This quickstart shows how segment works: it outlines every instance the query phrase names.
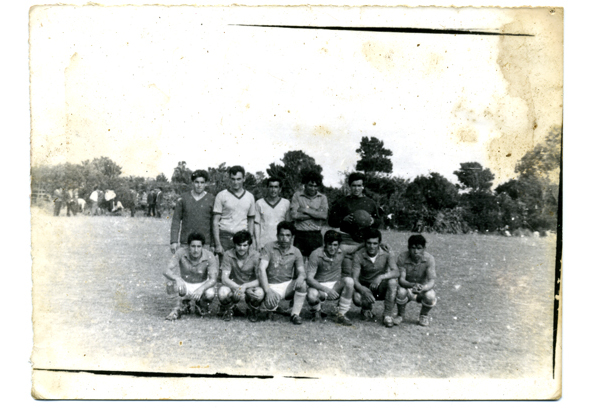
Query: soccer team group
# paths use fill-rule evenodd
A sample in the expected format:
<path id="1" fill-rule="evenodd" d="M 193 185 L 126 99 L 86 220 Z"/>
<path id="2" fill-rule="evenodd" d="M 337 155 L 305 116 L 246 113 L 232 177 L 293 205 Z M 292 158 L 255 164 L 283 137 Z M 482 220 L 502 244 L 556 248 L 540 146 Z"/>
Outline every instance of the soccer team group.
<path id="1" fill-rule="evenodd" d="M 419 324 L 427 327 L 430 322 L 429 313 L 436 303 L 434 258 L 425 251 L 426 241 L 420 234 L 409 237 L 407 250 L 402 249 L 397 256 L 382 240 L 381 232 L 376 228 L 380 220 L 379 210 L 372 199 L 364 195 L 364 173 L 351 173 L 348 180 L 351 194 L 338 200 L 330 207 L 326 196 L 319 192 L 323 176 L 316 172 L 302 174 L 303 191 L 294 193 L 291 202 L 281 196 L 281 180 L 274 178 L 267 179 L 267 196 L 257 201 L 243 186 L 245 171 L 242 166 L 233 166 L 228 171 L 230 186 L 215 196 L 205 190 L 209 177 L 207 171 L 199 170 L 192 173 L 192 190 L 178 199 L 173 216 L 171 230 L 171 249 L 173 256 L 164 275 L 167 279 L 167 291 L 175 306 L 166 319 L 173 320 L 190 313 L 206 316 L 213 301 L 219 300 L 219 315 L 227 322 L 242 311 L 236 306 L 244 299 L 247 307 L 245 314 L 251 322 L 256 322 L 266 310 L 267 319 L 274 319 L 274 313 L 281 313 L 280 300 L 292 300 L 290 321 L 297 326 L 303 322 L 300 314 L 306 300 L 314 322 L 323 320 L 322 302 L 335 300 L 337 307 L 334 322 L 349 326 L 352 322 L 346 315 L 352 303 L 361 308 L 361 319 L 372 320 L 374 303 L 379 300 L 384 301 L 383 326 L 392 327 L 401 323 L 408 303 L 413 300 L 421 304 Z M 335 228 L 322 233 L 324 224 Z"/>

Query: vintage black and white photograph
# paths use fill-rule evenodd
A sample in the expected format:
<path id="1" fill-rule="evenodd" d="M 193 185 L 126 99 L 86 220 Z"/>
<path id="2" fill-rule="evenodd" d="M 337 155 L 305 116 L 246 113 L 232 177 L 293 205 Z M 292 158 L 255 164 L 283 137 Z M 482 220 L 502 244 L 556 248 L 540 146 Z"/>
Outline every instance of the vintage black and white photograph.
<path id="1" fill-rule="evenodd" d="M 37 399 L 430 399 L 559 399 L 562 392 L 562 307 L 561 303 L 563 80 L 563 8 L 344 7 L 90 6 L 39 5 L 29 14 L 31 133 L 31 227 L 33 300 L 32 396 Z"/>

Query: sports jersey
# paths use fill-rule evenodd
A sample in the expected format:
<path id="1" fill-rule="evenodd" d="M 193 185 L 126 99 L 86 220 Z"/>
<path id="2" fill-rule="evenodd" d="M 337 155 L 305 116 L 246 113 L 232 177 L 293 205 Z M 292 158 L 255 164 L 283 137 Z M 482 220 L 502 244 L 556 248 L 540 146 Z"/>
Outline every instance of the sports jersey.
<path id="1" fill-rule="evenodd" d="M 257 270 L 258 268 L 260 255 L 256 250 L 250 249 L 246 258 L 242 260 L 238 257 L 235 249 L 229 249 L 224 254 L 221 267 L 222 273 L 228 272 L 230 279 L 239 285 L 253 281 L 257 279 Z"/>
<path id="2" fill-rule="evenodd" d="M 171 243 L 176 243 L 187 244 L 187 239 L 190 233 L 195 232 L 199 232 L 203 234 L 207 243 L 202 244 L 212 244 L 211 223 L 211 219 L 215 198 L 212 194 L 207 192 L 198 201 L 194 198 L 191 192 L 186 192 L 178 199 L 176 203 L 171 226 Z"/>
<path id="3" fill-rule="evenodd" d="M 327 254 L 324 248 L 320 247 L 312 252 L 309 258 L 307 266 L 307 275 L 316 272 L 314 276 L 315 280 L 321 283 L 328 282 L 335 282 L 340 280 L 342 276 L 342 263 L 346 254 L 342 249 L 338 249 L 335 255 L 331 259 Z"/>
<path id="4" fill-rule="evenodd" d="M 277 240 L 277 224 L 281 222 L 289 219 L 290 201 L 281 197 L 275 205 L 272 205 L 263 198 L 256 201 L 256 206 L 255 223 L 260 226 L 260 236 L 257 243 L 258 249 L 262 248 L 267 243 Z"/>
<path id="5" fill-rule="evenodd" d="M 373 262 L 367 252 L 366 248 L 363 248 L 355 253 L 353 259 L 352 270 L 353 276 L 357 273 L 359 273 L 359 280 L 362 282 L 370 283 L 378 276 L 386 273 L 390 270 L 396 270 L 396 266 L 393 253 L 387 252 L 380 248 Z"/>
<path id="6" fill-rule="evenodd" d="M 190 250 L 186 247 L 182 247 L 176 251 L 169 264 L 169 270 L 176 275 L 179 269 L 179 274 L 183 280 L 189 283 L 200 283 L 206 280 L 210 273 L 217 274 L 218 272 L 218 263 L 214 255 L 209 251 L 203 249 L 200 258 L 197 260 L 193 260 L 190 256 Z"/>
<path id="7" fill-rule="evenodd" d="M 354 241 L 358 242 L 362 242 L 362 238 L 359 233 L 361 229 L 354 224 L 342 220 L 347 216 L 358 210 L 366 210 L 374 219 L 373 227 L 377 227 L 380 221 L 379 216 L 379 211 L 374 200 L 363 195 L 359 197 L 352 195 L 339 198 L 333 205 L 329 214 L 328 222 L 331 227 L 340 228 L 341 232 L 345 233 L 351 236 Z"/>
<path id="8" fill-rule="evenodd" d="M 403 267 L 406 271 L 406 281 L 423 284 L 427 281 L 426 276 L 426 272 L 428 268 L 435 268 L 435 264 L 434 257 L 430 254 L 424 251 L 421 261 L 417 262 L 411 259 L 409 251 L 404 251 L 398 255 L 397 262 L 397 266 L 400 271 Z"/>
<path id="9" fill-rule="evenodd" d="M 278 242 L 272 242 L 267 244 L 260 250 L 260 259 L 263 260 L 269 261 L 266 271 L 269 284 L 277 284 L 291 281 L 294 277 L 294 272 L 303 266 L 303 258 L 299 250 L 295 246 L 290 246 L 286 252 L 280 246 Z"/>
<path id="10" fill-rule="evenodd" d="M 255 200 L 253 195 L 249 192 L 244 190 L 239 197 L 229 190 L 223 190 L 217 194 L 214 202 L 213 213 L 222 215 L 219 224 L 219 229 L 231 233 L 235 233 L 242 230 L 248 230 L 247 217 L 255 217 Z"/>
<path id="11" fill-rule="evenodd" d="M 315 196 L 311 197 L 302 192 L 295 192 L 292 198 L 290 210 L 292 218 L 295 219 L 298 213 L 298 209 L 303 208 L 309 208 L 315 211 L 323 212 L 326 218 L 328 210 L 328 204 L 327 197 L 318 191 Z M 326 220 L 324 219 L 314 219 L 312 217 L 306 220 L 295 220 L 295 226 L 298 231 L 320 231 Z"/>

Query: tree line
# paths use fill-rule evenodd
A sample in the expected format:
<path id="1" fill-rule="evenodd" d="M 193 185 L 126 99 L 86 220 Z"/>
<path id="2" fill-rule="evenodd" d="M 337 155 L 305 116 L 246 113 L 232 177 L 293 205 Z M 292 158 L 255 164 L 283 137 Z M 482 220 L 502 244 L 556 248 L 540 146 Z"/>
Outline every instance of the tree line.
<path id="1" fill-rule="evenodd" d="M 523 229 L 536 230 L 556 230 L 558 206 L 558 175 L 560 171 L 562 132 L 556 127 L 546 137 L 544 141 L 525 154 L 517 163 L 514 178 L 492 189 L 495 176 L 489 169 L 476 162 L 461 163 L 455 173 L 459 181 L 456 185 L 435 171 L 409 180 L 393 175 L 392 152 L 384 146 L 384 142 L 374 137 L 363 137 L 356 151 L 360 157 L 354 169 L 365 173 L 365 194 L 374 199 L 383 215 L 383 227 L 414 231 L 432 231 L 449 233 L 488 232 Z M 159 187 L 163 188 L 168 206 L 173 206 L 177 197 L 191 188 L 190 177 L 192 172 L 185 161 L 180 161 L 169 179 L 162 173 L 155 177 L 121 176 L 122 168 L 108 157 L 103 157 L 74 164 L 68 163 L 51 166 L 38 166 L 31 169 L 32 191 L 50 193 L 58 187 L 78 189 L 79 196 L 87 200 L 94 187 L 113 190 L 125 207 L 133 206 L 135 194 Z M 322 172 L 322 167 L 301 149 L 284 153 L 281 164 L 271 163 L 265 172 L 246 173 L 245 188 L 259 198 L 266 194 L 265 180 L 269 177 L 278 177 L 282 182 L 282 196 L 289 198 L 301 187 L 302 173 L 309 171 Z M 208 190 L 215 194 L 227 187 L 227 163 L 207 168 L 210 178 Z M 350 192 L 346 181 L 350 171 L 345 171 L 342 187 L 324 186 L 322 190 L 331 203 Z"/>

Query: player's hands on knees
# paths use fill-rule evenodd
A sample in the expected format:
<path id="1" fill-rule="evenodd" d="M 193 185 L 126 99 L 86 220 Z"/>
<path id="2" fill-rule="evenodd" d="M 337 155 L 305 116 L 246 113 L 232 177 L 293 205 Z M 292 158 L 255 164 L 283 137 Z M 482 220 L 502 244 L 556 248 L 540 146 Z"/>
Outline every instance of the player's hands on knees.
<path id="1" fill-rule="evenodd" d="M 277 302 L 277 295 L 273 290 L 269 289 L 266 293 L 265 298 L 265 304 L 267 307 L 268 308 L 272 308 Z"/>
<path id="2" fill-rule="evenodd" d="M 383 280 L 379 277 L 378 277 L 370 284 L 369 289 L 373 292 L 375 292 L 378 288 L 382 281 Z"/>
<path id="3" fill-rule="evenodd" d="M 336 291 L 332 289 L 329 289 L 326 291 L 327 295 L 327 299 L 330 300 L 334 300 L 338 298 L 339 296 L 339 295 Z"/>
<path id="4" fill-rule="evenodd" d="M 236 290 L 234 294 L 237 297 L 242 297 L 244 295 L 245 291 L 245 287 L 243 286 L 242 286 L 237 289 Z"/>
<path id="5" fill-rule="evenodd" d="M 372 292 L 369 289 L 365 288 L 365 289 L 362 294 L 362 295 L 369 303 L 373 303 L 376 301 L 374 296 Z"/>
<path id="6" fill-rule="evenodd" d="M 196 302 L 202 301 L 201 300 L 203 294 L 203 290 L 201 289 L 195 290 L 192 294 L 191 298 Z"/>
<path id="7" fill-rule="evenodd" d="M 185 283 L 181 278 L 177 278 L 175 283 L 175 287 L 180 296 L 185 296 L 187 292 L 187 289 Z"/>
<path id="8" fill-rule="evenodd" d="M 304 278 L 300 277 L 299 278 L 295 280 L 294 285 L 294 290 L 298 289 L 300 287 L 304 284 L 305 280 Z"/>
<path id="9" fill-rule="evenodd" d="M 423 288 L 422 284 L 416 284 L 412 287 L 411 291 L 416 294 L 419 294 L 423 292 Z"/>
<path id="10" fill-rule="evenodd" d="M 170 245 L 170 249 L 173 255 L 174 253 L 175 255 L 176 250 L 177 252 L 178 245 L 177 243 L 173 243 Z"/>

